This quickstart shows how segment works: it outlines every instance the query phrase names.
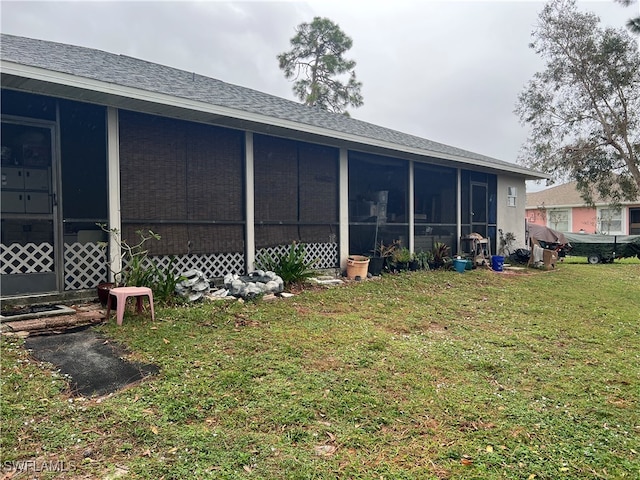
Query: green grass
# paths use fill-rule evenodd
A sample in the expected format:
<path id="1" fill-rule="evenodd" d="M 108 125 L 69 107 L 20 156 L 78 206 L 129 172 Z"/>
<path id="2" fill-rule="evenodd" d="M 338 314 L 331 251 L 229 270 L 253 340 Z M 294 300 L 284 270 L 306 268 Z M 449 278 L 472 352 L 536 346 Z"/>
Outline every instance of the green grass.
<path id="1" fill-rule="evenodd" d="M 132 359 L 158 364 L 160 372 L 155 378 L 102 399 L 71 398 L 65 391 L 66 382 L 49 367 L 31 360 L 19 340 L 2 338 L 2 463 L 29 460 L 67 462 L 70 471 L 40 478 L 103 478 L 126 471 L 126 478 L 309 479 L 499 479 L 549 479 L 640 478 L 640 264 L 589 265 L 564 262 L 551 272 L 526 270 L 524 274 L 497 274 L 479 269 L 461 274 L 451 271 L 407 273 L 330 289 L 306 292 L 289 299 L 272 302 L 226 303 L 156 310 L 157 322 L 132 316 L 119 328 L 112 322 L 101 331 L 130 350 Z"/>

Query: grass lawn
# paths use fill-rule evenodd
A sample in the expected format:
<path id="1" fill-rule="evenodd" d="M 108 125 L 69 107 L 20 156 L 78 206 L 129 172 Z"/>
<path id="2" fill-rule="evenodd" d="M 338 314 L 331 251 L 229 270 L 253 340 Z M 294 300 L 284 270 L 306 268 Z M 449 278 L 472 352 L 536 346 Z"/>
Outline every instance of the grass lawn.
<path id="1" fill-rule="evenodd" d="M 17 461 L 62 462 L 66 473 L 38 472 L 39 478 L 258 479 L 601 479 L 640 479 L 640 261 L 600 265 L 564 262 L 551 272 L 535 271 L 508 275 L 479 270 L 459 274 L 453 271 L 414 272 L 327 289 L 306 291 L 290 299 L 267 302 L 227 302 L 156 311 L 157 321 L 131 315 L 120 328 L 112 321 L 100 330 L 130 350 L 132 359 L 160 366 L 158 376 L 102 399 L 70 397 L 64 379 L 49 366 L 31 360 L 20 340 L 2 338 L 1 459 L 4 468 Z"/>

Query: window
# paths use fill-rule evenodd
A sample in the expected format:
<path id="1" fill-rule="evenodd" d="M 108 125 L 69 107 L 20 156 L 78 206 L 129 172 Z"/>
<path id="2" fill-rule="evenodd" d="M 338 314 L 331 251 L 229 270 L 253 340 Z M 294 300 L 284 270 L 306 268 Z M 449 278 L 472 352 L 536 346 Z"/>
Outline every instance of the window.
<path id="1" fill-rule="evenodd" d="M 547 212 L 547 223 L 549 227 L 560 232 L 570 232 L 570 213 L 569 209 L 549 209 Z"/>
<path id="2" fill-rule="evenodd" d="M 507 206 L 512 207 L 516 207 L 517 189 L 516 187 L 507 187 Z"/>
<path id="3" fill-rule="evenodd" d="M 597 223 L 598 221 L 598 233 L 615 235 L 618 234 L 623 234 L 622 225 L 622 210 L 619 208 L 598 208 Z"/>

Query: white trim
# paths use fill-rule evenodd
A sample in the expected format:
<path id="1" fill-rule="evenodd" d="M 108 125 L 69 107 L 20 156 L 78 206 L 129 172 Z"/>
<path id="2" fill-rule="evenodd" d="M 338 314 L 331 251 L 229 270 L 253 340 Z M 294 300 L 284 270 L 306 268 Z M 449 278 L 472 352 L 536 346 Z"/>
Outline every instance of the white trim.
<path id="1" fill-rule="evenodd" d="M 245 134 L 245 218 L 246 222 L 245 229 L 245 267 L 246 273 L 252 272 L 255 268 L 256 247 L 255 242 L 255 189 L 254 158 L 253 133 L 246 131 Z"/>
<path id="2" fill-rule="evenodd" d="M 409 225 L 409 243 L 408 247 L 410 252 L 414 253 L 415 249 L 415 241 L 414 237 L 415 233 L 415 217 L 414 219 L 415 211 L 415 200 L 414 196 L 415 188 L 414 181 L 415 183 L 414 162 L 409 160 L 409 173 L 408 177 L 409 185 L 409 193 L 408 191 L 409 199 L 408 205 L 409 213 L 408 217 Z"/>
<path id="3" fill-rule="evenodd" d="M 461 169 L 459 168 L 456 170 L 457 174 L 456 197 L 457 210 L 456 208 L 456 227 L 457 241 L 456 243 L 457 253 L 461 253 L 462 219 L 462 180 Z"/>
<path id="4" fill-rule="evenodd" d="M 110 268 L 109 275 L 109 281 L 115 281 L 114 272 L 120 273 L 122 269 L 122 262 L 119 238 L 122 233 L 121 220 L 120 187 L 119 134 L 119 122 L 118 109 L 111 107 L 107 107 L 106 113 L 107 117 L 107 162 L 108 174 L 107 178 L 108 188 L 108 213 L 109 229 L 119 231 L 119 236 L 113 235 L 109 235 Z"/>
<path id="5" fill-rule="evenodd" d="M 523 175 L 531 179 L 542 179 L 550 177 L 545 174 L 514 166 L 501 165 L 475 158 L 471 158 L 391 143 L 373 138 L 350 134 L 334 130 L 281 119 L 274 117 L 210 104 L 201 102 L 114 84 L 64 73 L 56 72 L 36 67 L 22 65 L 4 60 L 0 62 L 0 67 L 3 73 L 45 82 L 117 96 L 170 106 L 243 120 L 260 124 L 274 126 L 312 134 L 346 141 L 424 157 L 431 157 L 458 162 L 468 165 L 484 167 L 503 172 L 515 173 Z"/>
<path id="6" fill-rule="evenodd" d="M 347 260 L 349 253 L 349 223 L 348 200 L 348 150 L 342 147 L 339 152 L 339 192 L 338 196 L 339 200 L 339 263 L 341 269 L 345 269 Z"/>

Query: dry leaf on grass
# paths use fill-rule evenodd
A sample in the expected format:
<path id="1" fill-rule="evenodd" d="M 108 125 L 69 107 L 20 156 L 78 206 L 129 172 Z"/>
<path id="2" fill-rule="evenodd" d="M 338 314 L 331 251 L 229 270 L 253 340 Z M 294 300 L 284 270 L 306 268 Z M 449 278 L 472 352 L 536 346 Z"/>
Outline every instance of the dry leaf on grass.
<path id="1" fill-rule="evenodd" d="M 318 445 L 313 448 L 317 456 L 329 456 L 333 455 L 336 451 L 337 447 L 333 445 Z"/>

